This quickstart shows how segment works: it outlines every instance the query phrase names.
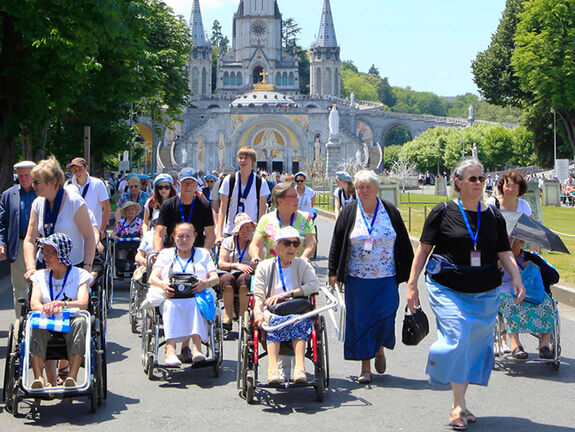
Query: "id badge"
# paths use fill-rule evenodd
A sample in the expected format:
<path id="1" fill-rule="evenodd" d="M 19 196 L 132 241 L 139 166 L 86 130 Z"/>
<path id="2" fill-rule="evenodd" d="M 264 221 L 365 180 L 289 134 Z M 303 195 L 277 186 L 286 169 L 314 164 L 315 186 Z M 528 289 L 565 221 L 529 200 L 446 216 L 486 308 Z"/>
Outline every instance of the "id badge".
<path id="1" fill-rule="evenodd" d="M 374 244 L 373 240 L 369 239 L 364 242 L 363 247 L 364 250 L 369 252 L 373 250 L 373 246 Z"/>
<path id="2" fill-rule="evenodd" d="M 479 251 L 471 251 L 470 259 L 470 263 L 471 267 L 480 267 L 481 265 L 481 252 Z"/>
<path id="3" fill-rule="evenodd" d="M 240 203 L 238 205 L 238 213 L 245 213 L 245 206 L 244 202 L 240 201 Z"/>

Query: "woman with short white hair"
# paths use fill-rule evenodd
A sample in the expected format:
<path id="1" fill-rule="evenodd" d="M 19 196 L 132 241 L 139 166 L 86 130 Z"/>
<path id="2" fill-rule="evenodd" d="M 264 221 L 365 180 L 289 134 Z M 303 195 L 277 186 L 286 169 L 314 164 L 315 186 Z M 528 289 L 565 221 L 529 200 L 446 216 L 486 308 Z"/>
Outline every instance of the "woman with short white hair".
<path id="1" fill-rule="evenodd" d="M 380 180 L 372 170 L 361 170 L 355 176 L 354 181 L 358 199 L 343 208 L 335 225 L 329 257 L 329 283 L 333 287 L 338 283 L 345 283 L 346 325 L 344 348 L 344 359 L 349 360 L 361 360 L 360 383 L 370 383 L 372 378 L 370 361 L 375 357 L 375 370 L 382 375 L 387 367 L 383 348 L 393 349 L 395 345 L 395 318 L 399 303 L 398 283 L 407 281 L 413 256 L 410 239 L 398 209 L 390 202 L 378 198 Z"/>

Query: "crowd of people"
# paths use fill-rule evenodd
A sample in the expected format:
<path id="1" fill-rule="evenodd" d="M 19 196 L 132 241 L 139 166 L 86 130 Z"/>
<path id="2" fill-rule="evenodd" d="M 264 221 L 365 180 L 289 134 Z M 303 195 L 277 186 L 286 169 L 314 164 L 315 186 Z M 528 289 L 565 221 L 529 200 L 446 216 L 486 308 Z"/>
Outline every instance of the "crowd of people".
<path id="1" fill-rule="evenodd" d="M 17 184 L 3 193 L 0 202 L 0 256 L 10 260 L 15 314 L 20 316 L 19 298 L 30 298 L 30 308 L 50 316 L 72 307 L 86 309 L 90 286 L 100 277 L 102 248 L 108 235 L 112 241 L 125 238 L 142 240 L 133 258 L 139 265 L 134 278 L 146 271 L 150 254 L 157 255 L 148 280 L 150 288 L 142 307 L 159 307 L 162 313 L 166 340 L 165 363 L 172 367 L 205 361 L 201 343 L 207 339 L 207 317 L 197 299 L 214 305 L 219 295 L 223 301 L 223 327 L 229 330 L 248 309 L 248 291 L 253 290 L 255 323 L 276 325 L 290 318 L 272 314 L 272 306 L 295 297 L 304 298 L 317 292 L 319 281 L 311 262 L 318 244 L 314 224 L 315 192 L 308 185 L 304 171 L 284 178 L 279 174 L 255 173 L 256 152 L 245 146 L 237 154 L 238 171 L 229 174 L 201 173 L 187 166 L 175 174 L 159 174 L 153 179 L 131 174 L 110 179 L 108 189 L 102 180 L 90 176 L 88 162 L 75 157 L 66 167 L 71 176 L 68 182 L 59 162 L 53 157 L 38 162 L 24 161 L 15 165 Z M 335 223 L 328 258 L 328 282 L 332 287 L 345 286 L 346 321 L 344 359 L 361 362 L 357 382 L 371 384 L 374 372 L 384 374 L 388 367 L 385 350 L 394 350 L 397 311 L 400 304 L 399 283 L 407 282 L 407 306 L 414 314 L 420 306 L 419 274 L 425 269 L 425 286 L 438 326 L 438 339 L 431 345 L 426 371 L 434 382 L 450 384 L 454 395 L 448 424 L 459 431 L 478 420 L 466 405 L 468 384 L 487 385 L 494 362 L 493 327 L 500 312 L 511 343 L 510 353 L 519 360 L 527 355 L 520 343 L 519 332 L 540 332 L 540 357 L 548 359 L 552 317 L 548 286 L 558 281 L 559 274 L 538 255 L 522 250 L 523 240 L 509 237 L 503 212 L 519 212 L 531 217 L 530 205 L 519 197 L 527 191 L 526 179 L 518 171 L 507 172 L 491 184 L 478 160 L 468 159 L 456 166 L 452 181 L 458 198 L 437 205 L 428 216 L 415 254 L 401 214 L 394 204 L 379 197 L 380 179 L 372 170 L 360 170 L 353 177 L 345 171 L 336 172 L 334 197 Z M 36 330 L 32 336 L 32 364 L 35 388 L 74 384 L 82 360 L 85 335 L 79 322 L 67 336 L 70 356 L 62 374 L 45 359 L 47 334 Z M 311 336 L 311 320 L 303 320 L 266 335 L 268 358 L 268 383 L 273 384 L 282 381 L 280 342 L 292 342 L 295 360 L 292 376 L 295 382 L 306 382 L 305 343 Z M 548 295 L 540 305 L 525 305 L 521 270 L 530 264 L 540 267 Z M 173 280 L 190 280 L 190 293 L 182 294 Z M 110 195 L 117 197 L 113 228 L 108 230 L 112 210 Z M 493 188 L 488 201 L 480 201 L 487 186 Z M 533 324 L 528 318 L 535 315 L 550 317 Z M 236 295 L 240 304 L 233 308 Z"/>

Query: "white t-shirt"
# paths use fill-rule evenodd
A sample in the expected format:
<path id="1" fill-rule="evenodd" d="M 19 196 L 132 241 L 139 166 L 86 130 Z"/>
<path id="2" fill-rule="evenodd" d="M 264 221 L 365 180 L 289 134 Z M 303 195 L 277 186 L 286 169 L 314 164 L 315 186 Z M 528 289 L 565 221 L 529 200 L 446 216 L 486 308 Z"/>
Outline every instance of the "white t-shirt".
<path id="1" fill-rule="evenodd" d="M 143 252 L 147 255 L 149 253 L 153 252 L 153 242 L 155 231 L 156 230 L 149 230 L 143 235 L 142 239 L 138 248 L 138 250 Z"/>
<path id="2" fill-rule="evenodd" d="M 310 187 L 306 186 L 303 193 L 301 196 L 298 191 L 298 209 L 309 213 L 313 212 L 312 200 L 315 196 L 315 193 Z"/>
<path id="3" fill-rule="evenodd" d="M 63 203 L 54 228 L 54 233 L 58 232 L 67 234 L 71 238 L 72 246 L 70 260 L 74 266 L 84 261 L 84 239 L 79 228 L 74 219 L 77 212 L 82 205 L 86 205 L 84 199 L 78 194 L 69 192 L 67 189 L 64 194 Z M 45 197 L 37 197 L 32 204 L 32 210 L 38 217 L 38 224 L 37 229 L 42 237 L 46 236 L 43 224 L 44 219 Z"/>
<path id="4" fill-rule="evenodd" d="M 286 292 L 292 291 L 294 289 L 292 281 L 292 265 L 286 268 L 282 268 L 282 271 L 286 289 Z M 270 297 L 276 294 L 279 294 L 284 292 L 278 264 L 277 258 L 275 264 L 276 268 L 275 271 L 277 275 L 277 282 L 273 288 Z"/>
<path id="5" fill-rule="evenodd" d="M 53 279 L 53 286 L 54 300 L 71 301 L 77 300 L 78 287 L 86 282 L 89 286 L 93 280 L 93 278 L 88 271 L 73 266 L 66 280 L 66 285 L 62 287 L 65 278 L 61 279 Z M 36 272 L 30 277 L 31 281 L 39 286 L 41 290 L 43 304 L 48 303 L 52 300 L 50 296 L 49 281 L 50 270 L 44 269 Z"/>
<path id="6" fill-rule="evenodd" d="M 340 200 L 340 205 L 342 209 L 346 204 L 347 204 L 355 200 L 355 195 L 347 196 L 343 190 L 343 189 L 339 188 L 339 187 L 335 189 L 333 196 L 339 200 Z"/>
<path id="7" fill-rule="evenodd" d="M 531 217 L 532 215 L 532 210 L 528 202 L 520 198 L 518 198 L 518 205 L 516 211 L 516 212 L 525 214 L 527 216 Z M 489 205 L 496 206 L 496 202 L 495 197 L 492 196 L 485 201 L 487 205 Z"/>
<path id="8" fill-rule="evenodd" d="M 174 265 L 172 273 L 180 273 L 195 274 L 198 279 L 203 280 L 207 279 L 209 273 L 216 270 L 215 264 L 214 264 L 208 251 L 202 248 L 194 248 L 194 256 L 192 261 L 186 266 L 187 260 L 180 259 L 181 265 L 175 258 L 175 248 L 169 248 L 161 250 L 153 267 L 154 269 L 158 267 L 162 269 L 160 276 L 161 280 L 168 281 L 170 266 Z M 185 267 L 185 272 L 183 267 Z"/>
<path id="9" fill-rule="evenodd" d="M 74 175 L 71 179 L 71 183 L 77 187 L 81 196 L 83 192 L 87 187 L 84 199 L 89 210 L 93 212 L 98 224 L 98 228 L 102 226 L 102 219 L 103 215 L 102 202 L 109 200 L 109 197 L 107 189 L 103 181 L 97 178 L 88 176 L 87 183 L 83 186 L 79 186 Z"/>
<path id="10" fill-rule="evenodd" d="M 228 217 L 224 224 L 224 234 L 231 234 L 234 227 L 233 221 L 238 211 L 238 196 L 239 192 L 238 188 L 239 182 L 239 172 L 235 173 L 236 179 L 231 196 L 229 190 L 230 179 L 229 175 L 224 178 L 219 191 L 221 195 L 225 195 L 229 197 L 229 206 Z M 245 207 L 243 211 L 249 215 L 256 223 L 258 219 L 258 197 L 256 197 L 256 175 L 252 172 L 253 181 L 246 199 L 241 200 Z M 270 192 L 267 182 L 262 179 L 259 198 L 268 196 Z M 246 185 L 242 185 L 242 192 L 243 194 Z"/>

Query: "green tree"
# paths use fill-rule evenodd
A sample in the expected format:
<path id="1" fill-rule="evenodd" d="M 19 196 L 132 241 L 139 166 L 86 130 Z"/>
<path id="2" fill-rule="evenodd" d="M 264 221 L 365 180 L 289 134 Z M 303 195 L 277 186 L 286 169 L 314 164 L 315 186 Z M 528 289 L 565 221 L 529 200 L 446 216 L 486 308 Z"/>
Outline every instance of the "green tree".
<path id="1" fill-rule="evenodd" d="M 229 45 L 229 41 L 228 37 L 223 35 L 222 31 L 222 27 L 218 20 L 214 20 L 212 27 L 212 34 L 210 40 L 213 46 L 218 48 L 218 53 L 225 54 L 228 50 Z"/>
<path id="2" fill-rule="evenodd" d="M 288 18 L 282 21 L 282 32 L 281 30 L 282 38 L 282 45 L 283 49 L 287 52 L 291 52 L 298 48 L 298 36 L 301 31 L 301 27 L 297 24 L 293 18 Z"/>
<path id="3" fill-rule="evenodd" d="M 383 150 L 384 154 L 383 159 L 383 165 L 385 169 L 391 169 L 394 163 L 399 161 L 402 149 L 402 145 L 388 145 L 390 146 L 385 146 Z"/>
<path id="4" fill-rule="evenodd" d="M 310 64 L 310 56 L 309 51 L 305 50 L 298 46 L 297 49 L 297 53 L 299 76 L 299 85 L 301 94 L 310 94 L 310 75 L 311 71 Z"/>
<path id="5" fill-rule="evenodd" d="M 355 94 L 356 99 L 370 101 L 378 101 L 377 87 L 373 84 L 365 77 L 348 69 L 342 69 L 342 97 L 350 97 L 351 93 Z"/>
<path id="6" fill-rule="evenodd" d="M 572 150 L 571 155 L 575 155 L 575 0 L 532 0 L 524 5 L 524 10 L 519 16 L 520 20 L 515 35 L 516 47 L 510 60 L 523 91 L 531 96 L 529 100 L 545 109 L 553 107 L 562 123 Z"/>

